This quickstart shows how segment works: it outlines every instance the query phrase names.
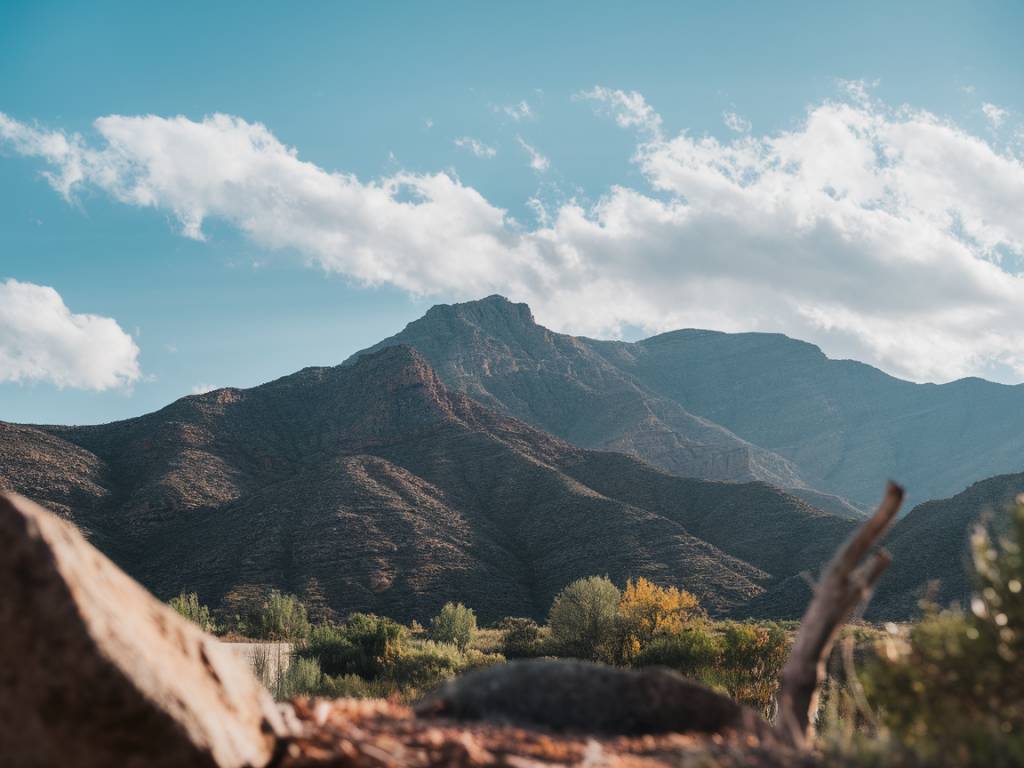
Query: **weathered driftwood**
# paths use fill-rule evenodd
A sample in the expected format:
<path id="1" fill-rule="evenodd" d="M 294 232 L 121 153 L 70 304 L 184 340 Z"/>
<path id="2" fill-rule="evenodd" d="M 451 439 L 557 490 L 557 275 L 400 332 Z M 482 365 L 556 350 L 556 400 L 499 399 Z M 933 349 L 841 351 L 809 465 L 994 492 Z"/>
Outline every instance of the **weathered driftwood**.
<path id="1" fill-rule="evenodd" d="M 869 551 L 884 535 L 895 518 L 904 497 L 904 489 L 890 481 L 883 499 L 873 516 L 859 527 L 839 550 L 825 569 L 814 591 L 814 595 L 803 617 L 792 650 L 782 673 L 778 702 L 776 729 L 783 740 L 796 748 L 804 748 L 813 734 L 813 716 L 816 711 L 820 689 L 826 673 L 826 662 L 838 632 L 857 607 L 868 600 L 878 579 L 891 562 L 891 556 L 886 551 L 879 551 L 865 561 Z"/>

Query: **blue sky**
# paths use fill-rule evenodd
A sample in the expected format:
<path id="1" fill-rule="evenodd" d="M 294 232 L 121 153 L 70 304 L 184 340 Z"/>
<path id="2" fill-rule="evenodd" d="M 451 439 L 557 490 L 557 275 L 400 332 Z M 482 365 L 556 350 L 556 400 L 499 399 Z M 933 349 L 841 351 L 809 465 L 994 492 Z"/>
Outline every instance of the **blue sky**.
<path id="1" fill-rule="evenodd" d="M 251 386 L 308 365 L 331 364 L 397 330 L 433 304 L 499 292 L 532 304 L 540 320 L 560 330 L 629 338 L 684 325 L 787 332 L 910 378 L 939 381 L 975 374 L 1012 382 L 1024 380 L 1024 342 L 1015 326 L 1020 293 L 1021 117 L 1024 113 L 1024 5 L 1014 3 L 719 3 L 713 4 L 477 3 L 6 3 L 0 6 L 0 111 L 8 121 L 0 134 L 0 280 L 17 280 L 19 307 L 49 302 L 33 286 L 52 287 L 70 313 L 109 317 L 137 352 L 109 324 L 71 336 L 0 307 L 0 420 L 86 424 L 144 413 L 202 386 Z M 42 174 L 67 172 L 69 160 L 40 150 L 49 138 L 78 133 L 87 171 L 65 191 Z M 175 143 L 181 129 L 225 162 L 157 179 L 153 167 L 197 156 L 191 144 Z M 300 166 L 273 147 L 266 165 L 256 125 L 307 165 Z M 389 178 L 413 187 L 381 202 L 373 185 Z M 358 181 L 304 198 L 334 174 L 353 174 Z M 881 158 L 846 169 L 839 161 L 866 146 Z M 214 113 L 232 117 L 198 137 L 188 130 Z M 434 205 L 418 219 L 399 205 L 427 196 Z M 842 207 L 813 201 L 780 213 L 780 203 L 817 195 Z M 968 190 L 963 207 L 930 190 Z M 199 211 L 200 229 L 189 232 L 181 210 Z M 226 157 L 243 137 L 259 151 Z M 269 189 L 286 203 L 252 204 Z M 935 148 L 912 161 L 902 159 L 931 140 Z M 756 213 L 733 221 L 723 212 L 748 207 Z M 423 187 L 440 174 L 457 188 Z M 239 184 L 235 166 L 255 162 Z M 94 121 L 117 116 L 103 131 Z M 857 136 L 856 148 L 836 132 Z"/>

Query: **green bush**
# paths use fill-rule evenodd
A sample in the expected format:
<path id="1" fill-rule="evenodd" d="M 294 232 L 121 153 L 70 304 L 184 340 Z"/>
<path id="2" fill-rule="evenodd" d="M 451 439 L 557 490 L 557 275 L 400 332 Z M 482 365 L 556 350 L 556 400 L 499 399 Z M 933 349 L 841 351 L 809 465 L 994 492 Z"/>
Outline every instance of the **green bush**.
<path id="1" fill-rule="evenodd" d="M 417 641 L 394 659 L 388 672 L 388 678 L 403 687 L 410 687 L 420 690 L 432 687 L 443 681 L 454 677 L 465 668 L 465 657 L 456 646 L 429 641 Z"/>
<path id="2" fill-rule="evenodd" d="M 296 696 L 312 696 L 320 694 L 321 688 L 322 673 L 319 665 L 316 660 L 299 657 L 293 657 L 288 665 L 278 677 L 277 688 L 274 692 L 276 700 L 286 700 Z"/>
<path id="3" fill-rule="evenodd" d="M 198 625 L 205 632 L 214 632 L 216 628 L 209 609 L 207 606 L 200 604 L 197 593 L 193 592 L 189 593 L 182 592 L 179 596 L 172 598 L 169 602 L 170 607 L 182 616 Z"/>
<path id="4" fill-rule="evenodd" d="M 549 612 L 549 624 L 554 645 L 560 654 L 591 660 L 613 661 L 617 636 L 617 610 L 621 593 L 607 577 L 593 576 L 576 580 L 564 588 L 555 598 Z"/>
<path id="5" fill-rule="evenodd" d="M 343 626 L 323 625 L 312 630 L 308 643 L 297 651 L 301 657 L 317 659 L 324 673 L 330 676 L 354 674 L 369 679 L 379 677 L 387 673 L 396 658 L 400 656 L 408 639 L 408 629 L 393 620 L 368 614 L 357 613 L 351 615 Z"/>
<path id="6" fill-rule="evenodd" d="M 333 677 L 325 675 L 321 679 L 319 695 L 328 698 L 389 698 L 399 692 L 394 683 L 386 680 L 367 680 L 357 675 L 341 675 Z"/>
<path id="7" fill-rule="evenodd" d="M 770 622 L 761 624 L 729 622 L 720 624 L 721 640 L 721 657 L 716 670 L 715 680 L 736 700 L 762 712 L 765 716 L 770 717 L 774 714 L 774 707 L 779 678 L 788 654 L 788 634 L 781 626 Z"/>
<path id="8" fill-rule="evenodd" d="M 509 658 L 529 658 L 542 655 L 541 628 L 535 621 L 529 618 L 513 617 L 507 617 L 497 624 L 501 634 L 500 647 L 503 655 Z"/>
<path id="9" fill-rule="evenodd" d="M 274 590 L 269 593 L 262 606 L 260 614 L 261 637 L 269 640 L 294 642 L 305 640 L 310 635 L 310 625 L 305 606 L 297 597 Z"/>
<path id="10" fill-rule="evenodd" d="M 687 677 L 701 678 L 719 665 L 722 653 L 722 641 L 711 629 L 709 625 L 702 622 L 693 624 L 674 634 L 657 638 L 652 641 L 641 650 L 635 661 L 636 666 L 665 666 L 676 670 Z"/>
<path id="11" fill-rule="evenodd" d="M 476 636 L 477 624 L 475 613 L 463 604 L 449 602 L 444 605 L 439 614 L 432 619 L 430 634 L 432 639 L 437 642 L 453 644 L 463 652 L 470 646 Z"/>

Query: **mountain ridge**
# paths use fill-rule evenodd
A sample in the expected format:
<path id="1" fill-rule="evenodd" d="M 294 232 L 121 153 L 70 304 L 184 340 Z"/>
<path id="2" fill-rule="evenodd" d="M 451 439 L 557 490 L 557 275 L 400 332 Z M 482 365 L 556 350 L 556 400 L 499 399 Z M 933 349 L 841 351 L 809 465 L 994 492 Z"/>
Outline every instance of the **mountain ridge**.
<path id="1" fill-rule="evenodd" d="M 486 621 L 514 612 L 542 618 L 555 592 L 574 578 L 603 572 L 620 582 L 640 575 L 692 589 L 716 615 L 738 610 L 781 576 L 767 571 L 810 565 L 817 554 L 795 556 L 802 545 L 772 552 L 749 544 L 729 545 L 729 529 L 761 512 L 775 515 L 776 527 L 813 530 L 823 550 L 853 524 L 823 513 L 763 483 L 719 483 L 675 478 L 631 457 L 582 449 L 447 388 L 418 351 L 394 345 L 346 366 L 307 369 L 251 389 L 223 389 L 182 399 L 150 415 L 94 427 L 0 425 L 22 445 L 43 446 L 53 459 L 24 481 L 24 449 L 12 450 L 10 440 L 0 441 L 0 484 L 29 492 L 42 504 L 85 499 L 80 509 L 65 504 L 75 522 L 130 573 L 165 599 L 182 589 L 197 590 L 211 605 L 250 587 L 277 588 L 302 594 L 314 584 L 338 613 L 366 610 L 425 621 L 448 598 L 472 604 Z M 68 456 L 91 470 L 76 478 L 59 468 Z"/>

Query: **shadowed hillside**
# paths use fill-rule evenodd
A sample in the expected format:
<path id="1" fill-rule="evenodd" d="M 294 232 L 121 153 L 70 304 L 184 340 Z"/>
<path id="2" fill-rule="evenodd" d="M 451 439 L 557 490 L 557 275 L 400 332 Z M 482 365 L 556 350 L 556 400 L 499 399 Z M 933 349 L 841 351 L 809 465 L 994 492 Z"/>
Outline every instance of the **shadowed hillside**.
<path id="1" fill-rule="evenodd" d="M 880 477 L 896 477 L 908 487 L 911 505 L 928 499 L 952 496 L 971 483 L 1001 473 L 1021 471 L 1024 458 L 1024 387 L 1001 385 L 979 379 L 965 379 L 942 385 L 910 383 L 853 360 L 830 360 L 816 346 L 775 334 L 728 334 L 706 331 L 687 330 L 663 334 L 630 346 L 631 357 L 626 369 L 661 395 L 794 462 L 810 486 L 843 496 L 863 507 L 871 504 Z"/>
<path id="2" fill-rule="evenodd" d="M 372 611 L 404 619 L 430 617 L 449 598 L 470 603 L 486 621 L 508 614 L 542 616 L 557 590 L 576 577 L 600 573 L 620 582 L 634 575 L 686 587 L 715 613 L 736 611 L 774 582 L 819 562 L 851 526 L 763 483 L 727 484 L 674 478 L 628 456 L 583 450 L 447 389 L 420 355 L 407 347 L 391 347 L 347 366 L 309 369 L 250 390 L 224 389 L 183 399 L 145 417 L 93 427 L 27 427 L 4 424 L 0 455 L 0 483 L 62 508 L 130 573 L 163 598 L 193 588 L 212 604 L 231 591 L 253 585 L 302 593 L 315 579 L 333 609 Z"/>

